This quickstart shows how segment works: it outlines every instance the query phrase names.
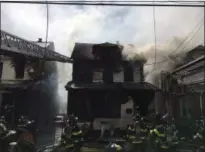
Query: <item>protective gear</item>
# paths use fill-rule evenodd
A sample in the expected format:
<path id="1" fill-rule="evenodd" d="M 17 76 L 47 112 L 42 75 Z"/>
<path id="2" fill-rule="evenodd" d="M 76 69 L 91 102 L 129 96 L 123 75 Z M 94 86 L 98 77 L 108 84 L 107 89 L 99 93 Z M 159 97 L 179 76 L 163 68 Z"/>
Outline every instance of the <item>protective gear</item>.
<path id="1" fill-rule="evenodd" d="M 68 122 L 70 126 L 76 126 L 78 122 L 78 117 L 77 117 L 73 114 L 71 114 L 68 119 Z"/>
<path id="2" fill-rule="evenodd" d="M 141 134 L 140 132 L 141 138 L 142 140 L 143 138 L 143 140 L 147 138 L 149 129 L 148 128 L 146 124 L 144 122 L 144 118 L 141 118 L 140 125 L 140 130 Z"/>
<path id="3" fill-rule="evenodd" d="M 136 121 L 140 121 L 141 119 L 139 107 L 136 107 L 135 110 L 135 112 L 133 120 Z"/>
<path id="4" fill-rule="evenodd" d="M 63 129 L 63 133 L 62 133 L 60 146 L 65 147 L 67 149 L 72 149 L 74 146 L 74 144 L 71 138 L 72 134 L 72 127 L 71 126 L 67 126 Z"/>
<path id="5" fill-rule="evenodd" d="M 73 115 L 72 114 L 66 122 L 65 127 L 63 130 L 63 131 L 61 139 L 61 146 L 66 147 L 66 149 L 73 149 L 74 147 L 76 148 L 80 148 L 83 141 L 84 141 L 82 137 L 82 130 L 77 126 L 78 120 L 78 118 Z"/>
<path id="6" fill-rule="evenodd" d="M 152 130 L 151 129 L 150 134 L 154 135 L 158 137 L 165 137 L 164 130 L 165 132 L 165 129 L 163 125 L 159 125 L 155 127 L 156 128 Z"/>
<path id="7" fill-rule="evenodd" d="M 127 137 L 129 150 L 145 151 L 144 150 L 145 146 L 144 145 L 145 137 L 141 135 L 141 132 L 140 123 L 141 122 L 137 121 L 132 124 L 133 125 L 128 126 L 127 131 Z"/>
<path id="8" fill-rule="evenodd" d="M 0 123 L 0 137 L 4 136 L 6 134 L 7 130 L 7 128 L 5 124 L 1 122 Z"/>
<path id="9" fill-rule="evenodd" d="M 18 142 L 18 148 L 20 149 L 19 152 L 22 152 L 20 151 L 25 152 L 36 152 L 37 150 L 35 144 L 27 140 L 25 140 L 21 142 Z"/>
<path id="10" fill-rule="evenodd" d="M 149 135 L 150 139 L 149 137 L 150 146 L 156 150 L 159 151 L 163 149 L 169 149 L 169 147 L 166 141 L 165 130 L 164 126 L 163 125 L 159 125 L 155 127 L 156 128 L 150 131 L 150 137 Z"/>
<path id="11" fill-rule="evenodd" d="M 18 152 L 18 146 L 17 142 L 11 142 L 10 144 L 9 142 L 8 152 Z"/>
<path id="12" fill-rule="evenodd" d="M 114 143 L 110 143 L 106 148 L 105 152 L 122 152 L 123 151 L 123 147 L 118 144 Z"/>

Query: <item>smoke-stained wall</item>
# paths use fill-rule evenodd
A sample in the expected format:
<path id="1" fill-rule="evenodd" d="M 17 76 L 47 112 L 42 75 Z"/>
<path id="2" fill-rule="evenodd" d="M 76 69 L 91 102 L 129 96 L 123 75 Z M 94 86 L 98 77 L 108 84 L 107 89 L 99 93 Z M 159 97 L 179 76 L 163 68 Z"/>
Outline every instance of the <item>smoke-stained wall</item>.
<path id="1" fill-rule="evenodd" d="M 38 81 L 34 84 L 30 85 L 27 90 L 18 94 L 16 94 L 16 103 L 17 115 L 21 114 L 29 116 L 29 118 L 33 119 L 38 122 L 37 123 L 40 128 L 44 126 L 48 126 L 52 124 L 53 117 L 58 113 L 59 109 L 59 105 L 58 84 L 58 75 L 57 62 L 51 61 L 46 61 L 42 64 L 43 68 L 43 74 L 42 79 Z M 54 45 L 54 43 L 50 42 L 49 41 L 47 48 L 54 51 L 55 50 Z M 45 46 L 45 43 L 41 42 L 43 43 L 38 43 L 38 45 Z"/>
<path id="2" fill-rule="evenodd" d="M 30 86 L 29 87 L 26 91 L 19 94 L 17 94 L 16 107 L 17 105 L 17 113 L 20 114 L 28 115 L 30 119 L 34 119 L 37 121 L 39 126 L 46 126 L 52 123 L 52 120 L 55 115 L 58 111 L 58 90 L 57 85 L 58 87 L 58 82 L 57 67 L 55 62 L 46 62 L 44 66 L 44 71 L 45 73 L 42 81 L 40 81 Z"/>

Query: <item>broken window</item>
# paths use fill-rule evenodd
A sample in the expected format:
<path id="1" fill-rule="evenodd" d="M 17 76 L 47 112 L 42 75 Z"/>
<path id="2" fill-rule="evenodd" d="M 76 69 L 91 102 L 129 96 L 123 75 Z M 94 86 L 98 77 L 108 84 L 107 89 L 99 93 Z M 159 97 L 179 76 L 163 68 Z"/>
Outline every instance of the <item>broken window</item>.
<path id="1" fill-rule="evenodd" d="M 122 68 L 121 70 L 113 73 L 113 81 L 116 82 L 124 82 L 124 71 Z"/>
<path id="2" fill-rule="evenodd" d="M 94 70 L 93 73 L 93 82 L 96 83 L 100 83 L 98 82 L 102 83 L 103 81 L 103 69 L 97 69 L 99 70 Z"/>
<path id="3" fill-rule="evenodd" d="M 25 67 L 26 63 L 26 59 L 22 57 L 16 57 L 12 59 L 14 60 L 13 61 L 15 72 L 15 77 L 16 79 L 20 79 L 24 78 Z"/>
<path id="4" fill-rule="evenodd" d="M 113 83 L 113 72 L 112 67 L 111 69 L 108 65 L 104 70 L 103 75 L 103 82 L 108 84 Z"/>
<path id="5" fill-rule="evenodd" d="M 133 82 L 133 70 L 132 66 L 128 64 L 128 65 L 125 66 L 124 71 L 124 81 L 127 82 Z"/>

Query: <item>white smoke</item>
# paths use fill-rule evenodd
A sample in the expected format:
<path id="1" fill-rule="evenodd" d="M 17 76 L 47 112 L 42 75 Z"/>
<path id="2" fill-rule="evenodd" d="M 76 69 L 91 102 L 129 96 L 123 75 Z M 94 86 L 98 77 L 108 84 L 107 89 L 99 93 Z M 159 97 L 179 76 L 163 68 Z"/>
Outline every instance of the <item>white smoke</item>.
<path id="1" fill-rule="evenodd" d="M 128 60 L 146 60 L 146 62 L 144 66 L 144 69 L 145 81 L 150 83 L 158 87 L 160 87 L 160 74 L 163 70 L 167 72 L 172 70 L 178 65 L 183 63 L 183 60 L 186 55 L 186 53 L 195 47 L 200 44 L 202 44 L 203 39 L 204 38 L 199 35 L 195 38 L 198 40 L 197 43 L 188 43 L 188 45 L 185 41 L 184 46 L 182 42 L 185 38 L 175 37 L 163 44 L 159 45 L 156 46 L 156 59 L 155 56 L 155 46 L 154 44 L 150 44 L 140 48 L 138 48 L 133 45 L 124 45 L 124 48 L 122 53 L 124 58 Z M 185 44 L 186 47 L 184 47 Z"/>
<path id="2" fill-rule="evenodd" d="M 131 53 L 126 57 L 133 58 L 133 53 L 136 59 L 142 55 L 147 59 L 147 63 L 152 63 L 154 60 L 154 48 L 152 44 L 154 42 L 153 21 L 153 7 L 121 7 L 77 6 L 59 6 L 49 5 L 49 27 L 48 40 L 55 42 L 55 50 L 60 53 L 65 55 L 70 56 L 75 42 L 89 42 L 93 43 L 114 42 L 118 40 L 123 44 L 128 44 L 132 43 L 135 47 L 131 49 Z M 163 45 L 166 41 L 175 36 L 185 37 L 201 19 L 201 14 L 203 16 L 203 8 L 168 8 L 156 7 L 156 16 L 157 56 L 157 62 L 167 58 L 170 58 L 169 53 L 175 45 L 168 47 Z M 11 4 L 1 4 L 1 28 L 11 33 L 32 41 L 36 40 L 41 36 L 45 41 L 46 31 L 46 5 L 33 5 Z M 58 64 L 59 78 L 59 89 L 60 99 L 59 103 L 66 109 L 67 93 L 64 87 L 67 82 L 71 80 L 72 70 L 72 66 L 68 64 Z M 151 75 L 157 75 L 157 71 L 151 72 L 154 66 L 145 66 L 146 80 L 153 83 L 156 82 Z M 163 70 L 167 70 L 172 67 L 173 61 L 171 60 L 162 64 L 156 65 L 158 71 Z M 136 56 L 135 51 L 141 54 Z M 202 38 L 204 32 L 200 31 Z M 196 45 L 199 41 L 196 39 L 191 42 L 197 41 Z"/>
<path id="3" fill-rule="evenodd" d="M 124 60 L 143 60 L 147 59 L 143 56 L 143 53 L 139 51 L 139 49 L 134 46 L 135 45 L 129 44 L 127 45 L 123 45 L 122 56 Z"/>

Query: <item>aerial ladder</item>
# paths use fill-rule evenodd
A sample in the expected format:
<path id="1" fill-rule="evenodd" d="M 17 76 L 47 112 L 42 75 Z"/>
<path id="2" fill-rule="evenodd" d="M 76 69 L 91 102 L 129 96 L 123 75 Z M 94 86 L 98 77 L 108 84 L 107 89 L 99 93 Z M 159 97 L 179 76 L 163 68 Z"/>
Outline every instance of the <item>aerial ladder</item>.
<path id="1" fill-rule="evenodd" d="M 11 34 L 2 30 L 1 31 L 1 36 L 0 51 L 0 55 L 6 55 L 10 56 L 14 54 L 19 54 L 31 57 L 38 58 L 44 60 L 52 61 L 65 62 L 71 63 L 72 61 L 69 57 L 65 56 L 51 50 L 50 50 L 46 47 L 41 47 L 41 46 L 29 41 L 19 37 Z"/>

